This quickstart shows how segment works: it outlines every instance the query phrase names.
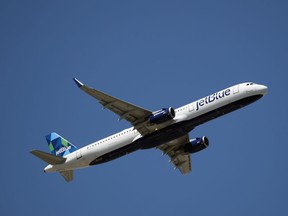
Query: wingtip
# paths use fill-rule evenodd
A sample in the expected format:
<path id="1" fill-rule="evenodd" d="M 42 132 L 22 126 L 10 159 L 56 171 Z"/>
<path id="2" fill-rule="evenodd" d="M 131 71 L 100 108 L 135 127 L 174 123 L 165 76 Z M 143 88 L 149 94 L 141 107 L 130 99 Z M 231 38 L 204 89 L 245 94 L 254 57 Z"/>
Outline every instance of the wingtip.
<path id="1" fill-rule="evenodd" d="M 80 88 L 85 85 L 77 79 L 75 78 L 73 78 L 74 82 L 76 83 L 79 88 Z"/>

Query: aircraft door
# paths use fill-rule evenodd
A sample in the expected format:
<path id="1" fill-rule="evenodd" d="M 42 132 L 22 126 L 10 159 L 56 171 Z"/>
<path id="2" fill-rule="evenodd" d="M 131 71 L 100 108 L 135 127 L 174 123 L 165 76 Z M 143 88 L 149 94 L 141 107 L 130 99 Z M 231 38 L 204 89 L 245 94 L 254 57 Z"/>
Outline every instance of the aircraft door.
<path id="1" fill-rule="evenodd" d="M 192 102 L 194 103 L 190 103 L 188 106 L 189 108 L 189 112 L 195 111 L 194 110 L 194 104 L 196 103 Z"/>
<path id="2" fill-rule="evenodd" d="M 81 150 L 77 150 L 76 155 L 76 159 L 78 160 L 83 157 L 82 156 Z"/>
<path id="3" fill-rule="evenodd" d="M 239 93 L 239 85 L 237 85 L 233 87 L 233 94 L 235 94 Z"/>

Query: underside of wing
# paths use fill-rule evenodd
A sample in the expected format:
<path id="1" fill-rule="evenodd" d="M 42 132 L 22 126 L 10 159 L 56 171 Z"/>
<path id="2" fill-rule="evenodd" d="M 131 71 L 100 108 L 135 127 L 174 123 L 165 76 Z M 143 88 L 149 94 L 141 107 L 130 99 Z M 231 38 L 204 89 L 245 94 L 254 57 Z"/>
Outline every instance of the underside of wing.
<path id="1" fill-rule="evenodd" d="M 148 110 L 134 105 L 114 97 L 95 89 L 89 87 L 85 85 L 75 78 L 74 79 L 74 80 L 80 89 L 82 90 L 91 96 L 98 100 L 99 103 L 106 109 L 106 108 L 113 112 L 119 116 L 119 120 L 124 119 L 131 123 L 141 134 L 143 134 L 147 133 L 143 127 L 142 123 L 146 120 L 145 118 L 150 115 L 151 115 L 152 112 Z"/>
<path id="2" fill-rule="evenodd" d="M 189 139 L 188 134 L 185 135 L 179 138 L 163 144 L 157 148 L 163 152 L 163 155 L 168 155 L 170 158 L 170 162 L 174 164 L 175 168 L 175 169 L 179 169 L 182 174 L 186 174 L 190 172 L 192 170 L 191 163 L 190 153 L 185 152 L 184 148 L 185 144 L 189 143 Z"/>

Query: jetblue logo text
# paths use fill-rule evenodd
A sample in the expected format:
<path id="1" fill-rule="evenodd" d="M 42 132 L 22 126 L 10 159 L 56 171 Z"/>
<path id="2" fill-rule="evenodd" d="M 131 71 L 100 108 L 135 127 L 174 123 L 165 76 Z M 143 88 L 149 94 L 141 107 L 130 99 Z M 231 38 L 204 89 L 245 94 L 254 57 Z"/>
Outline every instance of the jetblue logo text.
<path id="1" fill-rule="evenodd" d="M 200 108 L 201 107 L 205 105 L 206 104 L 212 103 L 213 102 L 217 100 L 226 97 L 224 96 L 229 96 L 231 92 L 230 89 L 226 89 L 226 90 L 221 91 L 213 94 L 197 101 L 196 104 L 196 110 L 197 112 Z"/>
<path id="2" fill-rule="evenodd" d="M 66 151 L 66 150 L 70 150 L 71 148 L 71 146 L 66 147 L 68 148 L 64 147 L 60 148 L 57 152 L 56 150 L 56 155 L 60 154 Z"/>

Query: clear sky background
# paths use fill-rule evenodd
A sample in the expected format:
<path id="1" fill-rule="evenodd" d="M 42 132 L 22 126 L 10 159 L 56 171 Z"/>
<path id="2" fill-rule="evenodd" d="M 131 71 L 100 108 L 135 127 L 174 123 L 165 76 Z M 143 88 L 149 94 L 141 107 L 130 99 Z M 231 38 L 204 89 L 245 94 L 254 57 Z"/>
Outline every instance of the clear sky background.
<path id="1" fill-rule="evenodd" d="M 287 141 L 288 127 L 287 73 L 288 67 L 288 1 L 229 1 L 28 1 L 1 0 L 0 5 L 0 20 L 1 126 L 1 170 L 0 215 L 159 215 L 288 215 L 288 145 Z M 168 158 L 155 149 L 139 151 L 106 164 L 76 171 L 74 181 L 68 184 L 58 173 L 43 174 L 45 163 L 29 153 L 30 149 L 49 150 L 44 136 L 54 130 L 79 147 L 83 146 L 131 126 L 124 121 L 117 122 L 117 116 L 101 107 L 95 100 L 78 89 L 73 80 L 75 76 L 86 84 L 142 107 L 152 110 L 170 106 L 177 107 L 188 103 L 234 84 L 249 81 L 267 85 L 269 89 L 268 95 L 250 106 L 200 126 L 190 133 L 191 138 L 204 135 L 210 138 L 210 147 L 202 152 L 192 155 L 193 171 L 184 177 L 168 163 Z"/>

